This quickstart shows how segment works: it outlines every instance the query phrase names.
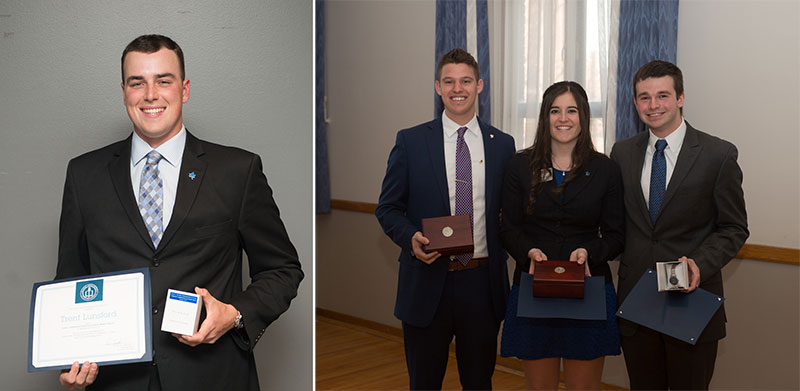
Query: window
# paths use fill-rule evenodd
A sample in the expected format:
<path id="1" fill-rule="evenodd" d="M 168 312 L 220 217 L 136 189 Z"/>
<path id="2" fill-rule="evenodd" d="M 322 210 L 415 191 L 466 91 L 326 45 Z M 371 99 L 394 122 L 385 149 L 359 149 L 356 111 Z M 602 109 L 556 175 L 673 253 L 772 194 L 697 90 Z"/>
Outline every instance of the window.
<path id="1" fill-rule="evenodd" d="M 501 127 L 516 137 L 518 150 L 532 145 L 536 130 L 542 95 L 546 88 L 557 81 L 570 80 L 578 82 L 585 88 L 591 107 L 591 136 L 598 151 L 605 152 L 613 141 L 613 117 L 606 113 L 614 113 L 616 60 L 616 40 L 610 38 L 616 35 L 616 25 L 612 25 L 611 15 L 618 15 L 611 0 L 574 1 L 560 0 L 520 0 L 506 3 L 505 12 L 504 73 L 502 119 Z"/>

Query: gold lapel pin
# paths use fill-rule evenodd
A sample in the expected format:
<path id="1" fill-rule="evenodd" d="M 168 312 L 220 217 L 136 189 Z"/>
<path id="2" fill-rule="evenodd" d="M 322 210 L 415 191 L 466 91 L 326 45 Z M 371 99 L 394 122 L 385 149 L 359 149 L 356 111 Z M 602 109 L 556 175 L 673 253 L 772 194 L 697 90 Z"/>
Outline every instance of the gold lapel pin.
<path id="1" fill-rule="evenodd" d="M 493 139 L 494 138 L 494 134 L 490 134 L 490 139 Z"/>

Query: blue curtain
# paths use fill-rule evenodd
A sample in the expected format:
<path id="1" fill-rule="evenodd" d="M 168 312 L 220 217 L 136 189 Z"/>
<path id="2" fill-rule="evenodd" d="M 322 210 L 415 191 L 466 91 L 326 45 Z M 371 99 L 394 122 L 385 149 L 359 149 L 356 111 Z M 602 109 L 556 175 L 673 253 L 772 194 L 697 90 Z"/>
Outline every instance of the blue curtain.
<path id="1" fill-rule="evenodd" d="M 478 53 L 471 53 L 477 60 L 483 82 L 483 92 L 479 95 L 478 106 L 479 116 L 487 123 L 491 123 L 490 76 L 488 22 L 488 6 L 486 0 L 436 0 L 436 26 L 434 70 L 434 80 L 436 76 L 436 67 L 440 58 L 446 53 L 458 47 L 468 51 L 467 32 L 467 2 L 474 3 L 476 11 L 475 19 L 476 38 L 478 42 L 472 43 L 477 49 Z M 434 89 L 434 116 L 439 117 L 444 109 L 441 99 Z"/>
<path id="2" fill-rule="evenodd" d="M 653 60 L 662 60 L 676 63 L 678 18 L 678 0 L 651 0 L 647 1 L 631 0 L 620 0 L 620 17 L 618 55 L 617 104 L 616 123 L 616 140 L 622 140 L 648 129 L 639 119 L 633 103 L 633 91 L 632 80 L 637 70 L 643 65 Z"/>
<path id="3" fill-rule="evenodd" d="M 316 70 L 315 81 L 315 106 L 316 110 L 315 121 L 315 133 L 316 151 L 315 162 L 316 178 L 315 207 L 316 213 L 330 213 L 330 183 L 326 133 L 324 96 L 325 98 L 325 75 L 324 4 L 323 0 L 315 0 L 316 10 L 315 18 L 316 28 L 315 42 L 316 46 L 315 59 Z"/>

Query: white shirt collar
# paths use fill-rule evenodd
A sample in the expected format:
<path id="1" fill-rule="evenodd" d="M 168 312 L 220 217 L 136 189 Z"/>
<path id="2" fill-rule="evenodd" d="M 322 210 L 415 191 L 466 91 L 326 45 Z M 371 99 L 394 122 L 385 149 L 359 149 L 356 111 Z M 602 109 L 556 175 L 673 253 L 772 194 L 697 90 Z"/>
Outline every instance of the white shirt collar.
<path id="1" fill-rule="evenodd" d="M 168 163 L 175 166 L 180 163 L 184 149 L 186 138 L 186 132 L 184 125 L 176 135 L 154 149 L 159 152 Z M 134 166 L 138 164 L 153 148 L 135 132 L 133 132 L 131 151 L 131 159 Z"/>
<path id="2" fill-rule="evenodd" d="M 686 124 L 684 119 L 682 118 L 679 126 L 672 132 L 664 138 L 667 142 L 667 148 L 674 151 L 680 150 L 683 141 L 686 133 Z M 655 149 L 655 142 L 660 139 L 653 134 L 652 130 L 649 130 L 649 134 L 648 147 Z"/>
<path id="3" fill-rule="evenodd" d="M 451 119 L 443 111 L 442 116 L 442 123 L 444 132 L 447 137 L 452 137 L 456 134 L 458 129 L 463 126 L 458 124 Z M 480 130 L 477 119 L 477 115 L 473 115 L 472 119 L 465 125 L 462 125 L 467 127 L 469 132 L 476 136 L 480 136 Z"/>

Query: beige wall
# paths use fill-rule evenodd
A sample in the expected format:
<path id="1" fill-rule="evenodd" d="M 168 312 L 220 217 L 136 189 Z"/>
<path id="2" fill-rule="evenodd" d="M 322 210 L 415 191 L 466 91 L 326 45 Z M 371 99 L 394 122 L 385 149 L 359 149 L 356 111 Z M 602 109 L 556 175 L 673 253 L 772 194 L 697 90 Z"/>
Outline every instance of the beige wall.
<path id="1" fill-rule="evenodd" d="M 800 247 L 800 156 L 797 152 L 800 145 L 800 2 L 793 0 L 741 0 L 712 1 L 682 0 L 679 7 L 678 64 L 684 73 L 686 95 L 684 115 L 692 125 L 735 143 L 739 150 L 739 161 L 744 174 L 744 186 L 751 236 L 747 242 L 795 248 Z"/>
<path id="2" fill-rule="evenodd" d="M 800 229 L 798 158 L 800 107 L 798 75 L 800 7 L 796 1 L 680 1 L 678 64 L 684 70 L 686 86 L 686 118 L 695 126 L 738 144 L 752 236 L 748 243 L 800 248 Z M 327 67 L 330 122 L 328 130 L 333 198 L 376 203 L 386 163 L 397 130 L 432 119 L 435 2 L 431 1 L 392 1 L 380 2 L 338 1 L 326 3 Z M 800 365 L 799 348 L 800 267 L 749 260 L 734 260 L 724 269 L 729 336 L 721 342 L 712 389 L 800 389 L 797 369 Z M 373 215 L 335 210 L 329 215 L 317 215 L 317 306 L 398 327 L 400 323 L 393 317 L 398 249 L 381 231 Z M 603 382 L 624 386 L 628 384 L 622 356 L 607 359 Z"/>
<path id="3" fill-rule="evenodd" d="M 328 108 L 328 150 L 329 154 L 332 198 L 369 202 L 377 202 L 389 152 L 394 143 L 396 131 L 431 119 L 433 114 L 434 44 L 434 27 L 435 3 L 431 1 L 390 0 L 386 1 L 326 1 L 326 61 Z"/>

